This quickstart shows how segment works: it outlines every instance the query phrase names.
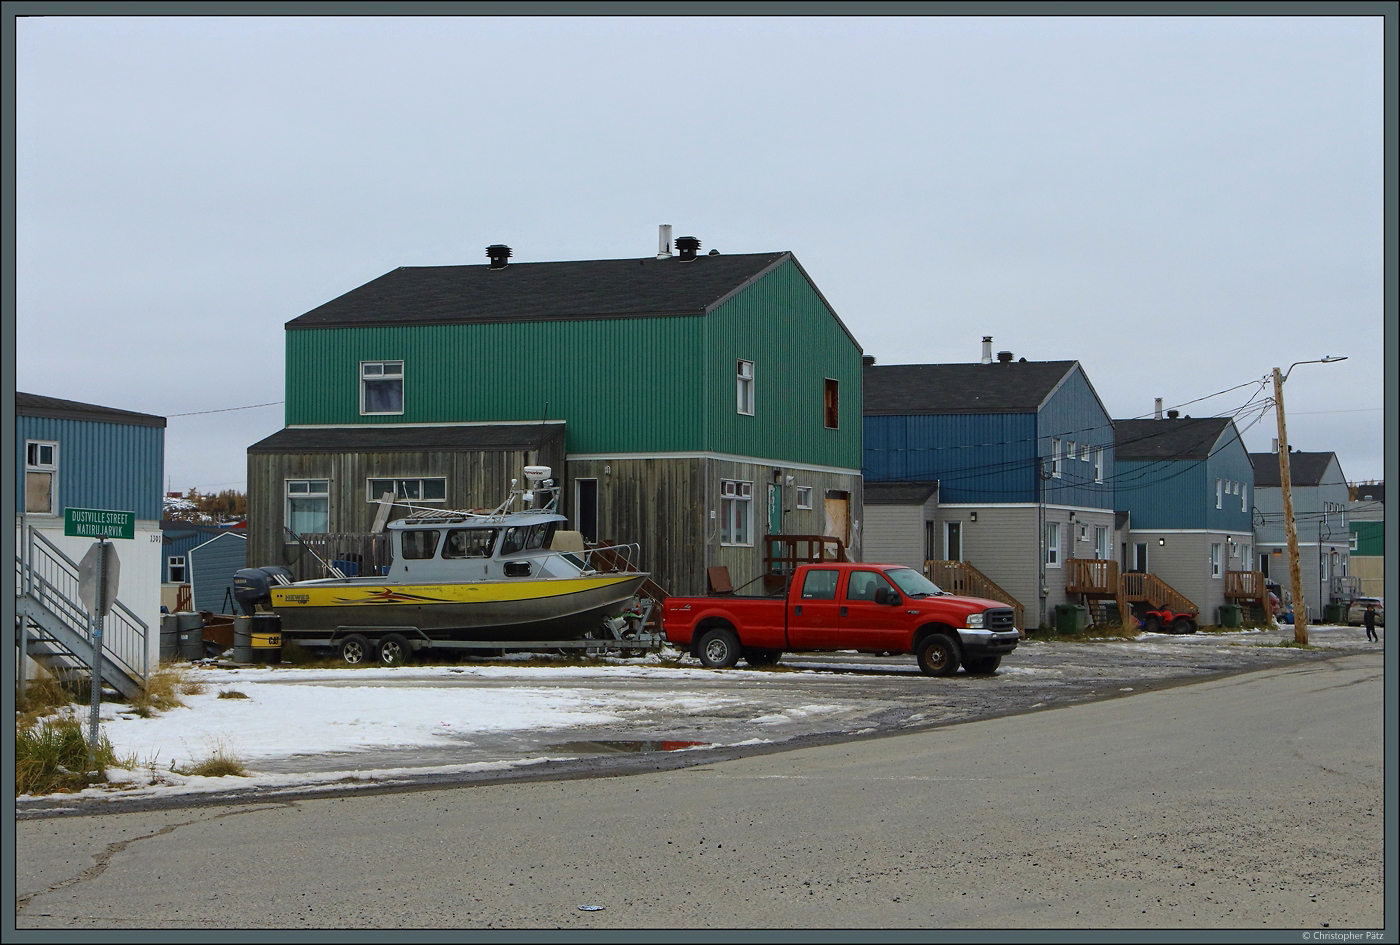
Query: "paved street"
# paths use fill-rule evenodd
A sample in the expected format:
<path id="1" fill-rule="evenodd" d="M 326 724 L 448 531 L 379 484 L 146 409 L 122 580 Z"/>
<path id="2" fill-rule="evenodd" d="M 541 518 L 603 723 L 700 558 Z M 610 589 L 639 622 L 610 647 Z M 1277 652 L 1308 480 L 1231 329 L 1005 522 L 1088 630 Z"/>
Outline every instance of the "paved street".
<path id="1" fill-rule="evenodd" d="M 620 777 L 489 784 L 348 797 L 20 821 L 17 848 L 21 928 L 124 927 L 565 928 L 756 927 L 956 928 L 1076 927 L 1375 929 L 1382 923 L 1382 653 L 1376 649 L 1042 711 Z"/>

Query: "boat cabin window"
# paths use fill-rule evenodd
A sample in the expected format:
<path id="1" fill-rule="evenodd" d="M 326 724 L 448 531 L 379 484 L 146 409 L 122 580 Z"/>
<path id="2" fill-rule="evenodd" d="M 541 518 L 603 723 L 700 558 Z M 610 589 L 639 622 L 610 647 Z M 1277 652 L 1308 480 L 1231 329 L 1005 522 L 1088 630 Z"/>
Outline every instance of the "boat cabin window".
<path id="1" fill-rule="evenodd" d="M 499 529 L 453 529 L 448 532 L 442 555 L 443 559 L 482 558 L 490 558 Z"/>
<path id="2" fill-rule="evenodd" d="M 500 552 L 503 555 L 510 555 L 525 550 L 533 550 L 545 548 L 551 540 L 557 527 L 557 522 L 549 522 L 526 526 L 517 526 L 506 529 Z"/>
<path id="3" fill-rule="evenodd" d="M 434 557 L 440 536 L 440 531 L 435 529 L 426 530 L 406 530 L 401 533 L 402 549 L 402 558 L 407 559 L 428 559 Z"/>

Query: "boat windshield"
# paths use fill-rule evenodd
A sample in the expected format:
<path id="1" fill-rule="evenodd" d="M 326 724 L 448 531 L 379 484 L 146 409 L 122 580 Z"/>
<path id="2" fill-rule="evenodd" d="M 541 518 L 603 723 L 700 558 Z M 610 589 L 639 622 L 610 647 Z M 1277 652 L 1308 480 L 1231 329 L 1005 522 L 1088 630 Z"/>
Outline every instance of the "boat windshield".
<path id="1" fill-rule="evenodd" d="M 536 550 L 546 548 L 549 544 L 557 527 L 557 522 L 547 522 L 526 526 L 515 526 L 506 529 L 500 550 L 501 555 L 515 554 L 523 550 Z"/>
<path id="2" fill-rule="evenodd" d="M 886 570 L 885 575 L 891 580 L 909 597 L 941 596 L 945 593 L 942 589 L 915 570 L 908 568 Z"/>
<path id="3" fill-rule="evenodd" d="M 402 549 L 402 556 L 406 559 L 428 559 L 434 557 L 441 532 L 435 529 L 423 529 L 421 530 L 406 530 L 401 533 Z"/>
<path id="4" fill-rule="evenodd" d="M 491 556 L 499 530 L 494 528 L 454 529 L 448 531 L 442 554 L 443 559 L 487 558 Z"/>

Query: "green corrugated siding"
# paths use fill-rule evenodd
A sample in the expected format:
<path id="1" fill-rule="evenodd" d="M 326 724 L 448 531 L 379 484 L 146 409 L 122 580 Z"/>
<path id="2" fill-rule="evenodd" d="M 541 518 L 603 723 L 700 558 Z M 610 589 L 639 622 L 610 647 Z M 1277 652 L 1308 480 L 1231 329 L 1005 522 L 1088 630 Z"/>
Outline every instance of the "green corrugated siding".
<path id="1" fill-rule="evenodd" d="M 861 457 L 861 355 L 794 263 L 786 261 L 707 316 L 292 330 L 286 332 L 286 424 L 376 424 L 531 421 L 547 416 L 567 421 L 566 450 L 572 454 L 709 451 L 859 469 Z M 404 360 L 405 411 L 402 415 L 365 417 L 359 414 L 359 361 Z M 756 416 L 744 417 L 736 412 L 735 365 L 738 358 L 755 361 Z M 840 383 L 840 428 L 823 428 L 823 379 L 832 377 Z"/>
<path id="2" fill-rule="evenodd" d="M 700 316 L 566 321 L 295 330 L 287 331 L 286 423 L 291 424 L 408 423 L 529 421 L 549 417 L 567 419 L 567 451 L 577 453 L 695 450 L 701 439 L 701 363 L 694 355 L 703 341 Z M 402 360 L 405 364 L 405 411 L 402 415 L 365 417 L 359 414 L 359 361 Z"/>
<path id="3" fill-rule="evenodd" d="M 857 469 L 861 466 L 862 421 L 861 350 L 843 330 L 796 265 L 789 259 L 714 310 L 705 322 L 706 416 L 711 451 Z M 754 416 L 737 413 L 736 366 L 738 359 L 754 361 Z M 824 426 L 824 379 L 839 381 L 839 428 L 832 430 Z"/>

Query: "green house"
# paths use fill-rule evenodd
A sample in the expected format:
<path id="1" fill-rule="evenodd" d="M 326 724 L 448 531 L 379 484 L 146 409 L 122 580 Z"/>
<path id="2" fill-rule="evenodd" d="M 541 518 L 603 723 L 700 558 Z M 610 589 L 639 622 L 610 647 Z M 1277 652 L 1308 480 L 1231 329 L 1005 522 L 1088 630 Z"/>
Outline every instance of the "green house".
<path id="1" fill-rule="evenodd" d="M 286 323 L 286 427 L 249 448 L 249 564 L 295 564 L 304 547 L 290 536 L 369 535 L 383 491 L 448 508 L 494 508 L 525 464 L 549 464 L 563 488 L 561 508 L 585 540 L 640 544 L 642 565 L 669 594 L 702 593 L 708 567 L 725 564 L 737 585 L 761 573 L 764 533 L 835 534 L 858 551 L 861 508 L 861 348 L 791 252 L 702 256 L 694 239 L 681 238 L 679 256 L 509 264 L 507 247 L 492 247 L 490 265 L 398 268 Z"/>

